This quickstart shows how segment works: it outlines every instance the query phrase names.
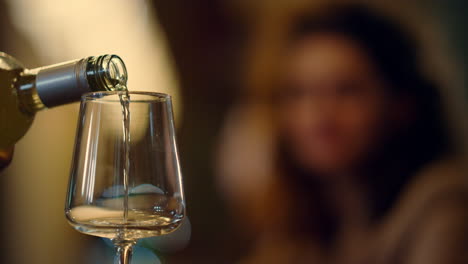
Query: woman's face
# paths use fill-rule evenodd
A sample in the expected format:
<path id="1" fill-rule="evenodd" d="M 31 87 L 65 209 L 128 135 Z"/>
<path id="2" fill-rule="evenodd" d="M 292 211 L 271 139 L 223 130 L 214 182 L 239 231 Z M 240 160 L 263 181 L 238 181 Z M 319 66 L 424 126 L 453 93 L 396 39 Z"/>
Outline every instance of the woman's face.
<path id="1" fill-rule="evenodd" d="M 379 141 L 383 133 L 382 124 L 386 114 L 387 104 L 383 82 L 379 78 L 375 67 L 366 53 L 358 44 L 343 36 L 328 34 L 319 34 L 301 39 L 292 46 L 288 55 L 285 72 L 286 76 L 283 88 L 280 92 L 279 105 L 280 128 L 286 145 L 286 149 L 301 166 L 320 175 L 341 174 L 349 173 L 364 163 L 369 157 Z"/>

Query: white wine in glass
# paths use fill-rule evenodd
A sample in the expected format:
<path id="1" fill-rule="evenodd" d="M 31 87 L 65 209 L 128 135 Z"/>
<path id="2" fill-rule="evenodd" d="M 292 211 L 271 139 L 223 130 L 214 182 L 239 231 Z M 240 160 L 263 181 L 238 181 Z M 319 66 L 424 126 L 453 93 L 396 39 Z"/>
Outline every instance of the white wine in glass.
<path id="1" fill-rule="evenodd" d="M 116 263 L 126 264 L 130 262 L 132 248 L 138 239 L 168 234 L 178 228 L 185 215 L 185 205 L 180 168 L 175 136 L 171 97 L 165 94 L 140 92 L 120 92 L 97 92 L 84 95 L 82 100 L 65 211 L 67 219 L 74 228 L 82 233 L 111 239 L 117 248 Z"/>

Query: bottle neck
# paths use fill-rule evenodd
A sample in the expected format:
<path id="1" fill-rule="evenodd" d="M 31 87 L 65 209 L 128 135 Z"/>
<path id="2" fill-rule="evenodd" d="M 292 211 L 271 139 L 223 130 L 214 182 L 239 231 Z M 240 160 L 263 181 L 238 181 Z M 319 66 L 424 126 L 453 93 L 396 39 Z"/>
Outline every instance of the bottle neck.
<path id="1" fill-rule="evenodd" d="M 82 94 L 87 93 L 92 91 L 87 81 L 86 74 L 86 59 L 68 62 L 63 63 L 31 70 L 31 72 L 36 73 L 35 85 L 39 98 L 46 107 L 52 107 L 65 104 L 79 100 Z"/>
<path id="2" fill-rule="evenodd" d="M 31 70 L 25 70 L 20 76 L 16 83 L 17 92 L 23 103 L 23 108 L 30 112 L 36 112 L 42 109 L 79 101 L 83 94 L 95 91 L 103 91 L 126 90 L 127 73 L 125 66 L 122 60 L 117 55 L 104 55 L 96 57 L 90 57 L 79 60 L 43 67 Z"/>

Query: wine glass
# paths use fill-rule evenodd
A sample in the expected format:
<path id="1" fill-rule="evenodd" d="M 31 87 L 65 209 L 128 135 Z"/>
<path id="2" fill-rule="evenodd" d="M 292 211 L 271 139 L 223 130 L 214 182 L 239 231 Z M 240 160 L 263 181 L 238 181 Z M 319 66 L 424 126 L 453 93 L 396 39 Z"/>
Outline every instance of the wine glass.
<path id="1" fill-rule="evenodd" d="M 67 220 L 75 229 L 85 234 L 111 239 L 117 249 L 115 263 L 126 264 L 130 263 L 132 248 L 138 239 L 147 237 L 158 236 L 172 232 L 181 224 L 185 214 L 185 205 L 179 161 L 176 144 L 171 99 L 169 95 L 159 93 L 137 92 L 129 92 L 129 104 L 120 104 L 125 91 L 118 92 L 99 92 L 87 94 L 82 97 L 73 159 L 65 209 Z M 122 113 L 125 105 L 129 107 L 128 116 Z M 123 122 L 128 117 L 128 134 Z"/>

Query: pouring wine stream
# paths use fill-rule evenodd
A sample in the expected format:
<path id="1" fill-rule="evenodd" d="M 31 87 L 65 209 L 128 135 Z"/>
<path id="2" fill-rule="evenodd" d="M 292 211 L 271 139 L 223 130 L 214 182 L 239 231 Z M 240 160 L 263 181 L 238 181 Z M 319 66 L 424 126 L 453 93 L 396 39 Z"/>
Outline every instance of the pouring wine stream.
<path id="1" fill-rule="evenodd" d="M 124 220 L 124 224 L 126 224 L 128 220 L 128 209 L 129 181 L 130 159 L 130 142 L 131 138 L 130 133 L 130 111 L 129 107 L 130 103 L 130 98 L 127 87 L 123 85 L 122 93 L 119 94 L 119 97 L 122 108 L 123 122 L 123 138 L 124 142 L 123 149 L 124 155 L 123 176 L 124 200 L 123 198 L 124 216 L 123 214 Z"/>

